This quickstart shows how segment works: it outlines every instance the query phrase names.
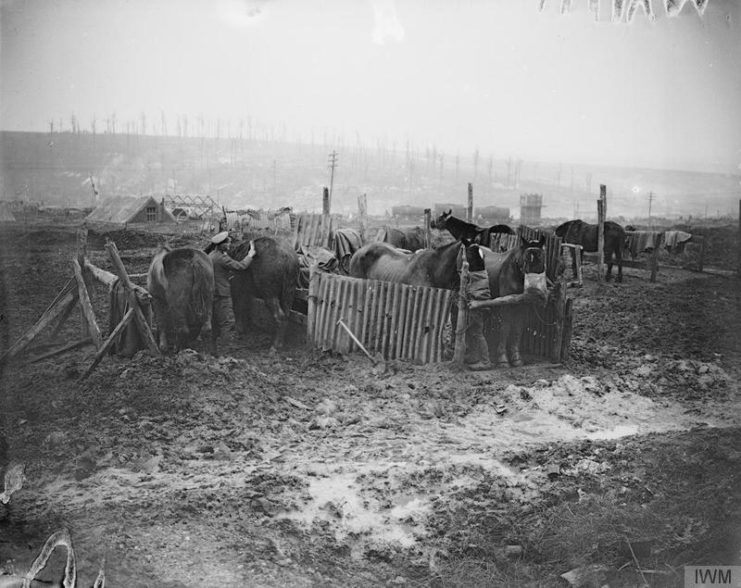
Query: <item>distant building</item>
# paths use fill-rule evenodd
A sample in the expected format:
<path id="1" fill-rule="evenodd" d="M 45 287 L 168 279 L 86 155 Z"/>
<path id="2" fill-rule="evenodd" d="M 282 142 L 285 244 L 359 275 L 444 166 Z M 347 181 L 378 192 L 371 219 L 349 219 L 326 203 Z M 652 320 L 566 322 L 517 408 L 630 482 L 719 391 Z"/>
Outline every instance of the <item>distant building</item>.
<path id="1" fill-rule="evenodd" d="M 543 198 L 541 194 L 520 194 L 520 223 L 524 225 L 533 226 L 539 225 L 541 221 L 541 216 L 542 202 Z"/>
<path id="2" fill-rule="evenodd" d="M 9 203 L 5 201 L 0 201 L 0 222 L 15 222 L 15 216 L 14 216 Z"/>
<path id="3" fill-rule="evenodd" d="M 164 201 L 158 202 L 151 195 L 142 197 L 116 197 L 107 199 L 100 204 L 85 218 L 85 222 L 91 224 L 110 224 L 115 225 L 176 223 L 174 216 L 165 208 Z"/>

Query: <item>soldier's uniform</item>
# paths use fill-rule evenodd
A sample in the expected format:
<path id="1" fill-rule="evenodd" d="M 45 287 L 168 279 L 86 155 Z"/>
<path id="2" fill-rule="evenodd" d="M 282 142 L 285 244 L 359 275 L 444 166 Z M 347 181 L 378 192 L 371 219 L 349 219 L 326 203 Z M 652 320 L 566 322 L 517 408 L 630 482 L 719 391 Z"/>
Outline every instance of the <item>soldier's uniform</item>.
<path id="1" fill-rule="evenodd" d="M 253 257 L 247 256 L 241 262 L 231 258 L 226 252 L 217 246 L 228 240 L 228 232 L 222 232 L 213 237 L 211 241 L 218 247 L 210 251 L 209 256 L 213 264 L 215 289 L 213 301 L 212 328 L 214 340 L 222 335 L 228 329 L 232 315 L 231 292 L 229 280 L 233 271 L 239 271 L 247 269 L 251 263 Z"/>
<path id="2" fill-rule="evenodd" d="M 483 308 L 469 310 L 466 334 L 466 352 L 465 361 L 471 370 L 485 370 L 491 367 L 488 344 L 484 335 L 484 322 L 489 309 Z M 474 252 L 473 256 L 467 249 L 467 255 L 469 262 L 469 280 L 467 288 L 467 295 L 469 300 L 490 300 L 491 296 L 489 284 L 489 277 L 484 265 L 483 259 L 479 255 L 478 247 L 472 245 Z"/>

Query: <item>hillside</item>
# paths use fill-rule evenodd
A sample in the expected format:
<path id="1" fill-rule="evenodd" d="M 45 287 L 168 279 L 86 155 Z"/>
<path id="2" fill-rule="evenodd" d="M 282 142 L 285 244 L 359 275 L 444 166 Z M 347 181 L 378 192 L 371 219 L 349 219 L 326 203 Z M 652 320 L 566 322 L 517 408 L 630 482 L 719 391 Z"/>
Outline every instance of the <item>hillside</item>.
<path id="1" fill-rule="evenodd" d="M 0 132 L 1 196 L 4 200 L 41 201 L 48 205 L 91 206 L 94 200 L 89 178 L 94 178 L 102 198 L 115 195 L 152 194 L 207 194 L 228 206 L 250 206 L 272 208 L 288 205 L 297 210 L 318 210 L 321 206 L 321 189 L 330 184 L 329 152 L 338 151 L 338 166 L 335 171 L 332 210 L 347 214 L 355 212 L 357 195 L 367 193 L 370 214 L 383 214 L 399 203 L 428 207 L 440 202 L 465 203 L 468 181 L 474 184 L 475 206 L 496 205 L 510 208 L 513 219 L 519 219 L 519 196 L 524 193 L 543 193 L 545 218 L 595 217 L 599 183 L 608 185 L 609 217 L 639 218 L 648 216 L 650 193 L 653 216 L 673 218 L 735 216 L 741 191 L 741 176 L 690 171 L 652 170 L 494 159 L 484 154 L 446 154 L 431 148 L 416 151 L 400 145 L 337 145 L 284 143 L 279 141 L 98 134 Z"/>

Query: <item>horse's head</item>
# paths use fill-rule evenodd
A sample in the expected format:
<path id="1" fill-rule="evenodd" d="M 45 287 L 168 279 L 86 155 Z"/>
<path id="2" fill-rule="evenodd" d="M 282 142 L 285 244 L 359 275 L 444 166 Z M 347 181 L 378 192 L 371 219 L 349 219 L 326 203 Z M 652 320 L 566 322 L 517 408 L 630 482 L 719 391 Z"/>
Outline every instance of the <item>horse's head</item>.
<path id="1" fill-rule="evenodd" d="M 442 230 L 446 229 L 447 222 L 452 215 L 452 209 L 450 209 L 446 212 L 444 212 L 431 222 L 431 227 L 437 229 Z"/>
<path id="2" fill-rule="evenodd" d="M 541 236 L 539 240 L 535 241 L 529 240 L 520 236 L 521 242 L 517 259 L 518 267 L 523 275 L 530 274 L 541 274 L 546 272 L 546 254 L 544 246 L 546 240 L 545 236 Z"/>

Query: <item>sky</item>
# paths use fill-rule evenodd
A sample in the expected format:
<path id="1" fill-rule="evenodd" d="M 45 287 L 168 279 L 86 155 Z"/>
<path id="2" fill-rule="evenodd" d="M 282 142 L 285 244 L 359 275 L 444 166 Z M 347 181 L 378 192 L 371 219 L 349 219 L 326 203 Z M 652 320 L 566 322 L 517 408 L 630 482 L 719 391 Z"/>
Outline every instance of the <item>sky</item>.
<path id="1" fill-rule="evenodd" d="M 115 114 L 119 131 L 126 120 L 140 125 L 143 113 L 150 132 L 164 120 L 173 135 L 177 117 L 188 116 L 192 130 L 197 116 L 228 122 L 235 135 L 239 120 L 286 131 L 291 138 L 342 134 L 348 144 L 386 142 L 445 151 L 542 160 L 674 168 L 712 166 L 741 172 L 741 3 L 734 0 L 691 0 L 670 0 L 676 14 L 668 16 L 664 0 L 625 0 L 623 6 L 635 8 L 631 20 L 613 15 L 613 1 L 593 0 L 143 0 L 0 0 L 0 130 L 48 131 L 51 119 L 68 125 L 73 114 L 83 129 L 105 129 L 104 120 Z"/>

